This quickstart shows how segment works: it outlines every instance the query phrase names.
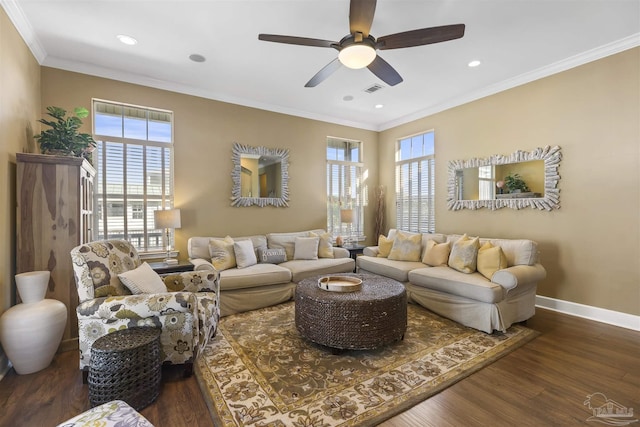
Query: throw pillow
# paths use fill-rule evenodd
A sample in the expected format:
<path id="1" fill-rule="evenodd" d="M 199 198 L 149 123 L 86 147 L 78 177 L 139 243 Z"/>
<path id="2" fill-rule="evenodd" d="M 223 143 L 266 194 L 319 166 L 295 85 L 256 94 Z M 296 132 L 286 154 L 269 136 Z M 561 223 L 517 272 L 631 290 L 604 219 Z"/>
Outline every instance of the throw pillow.
<path id="1" fill-rule="evenodd" d="M 461 238 L 454 243 L 449 257 L 448 264 L 451 268 L 464 273 L 472 273 L 476 271 L 477 261 L 477 255 L 479 247 L 479 236 L 472 239 L 470 239 L 465 233 Z"/>
<path id="2" fill-rule="evenodd" d="M 393 238 L 388 238 L 383 235 L 379 235 L 378 246 L 379 252 L 377 256 L 378 257 L 387 258 L 392 248 L 394 240 Z"/>
<path id="3" fill-rule="evenodd" d="M 483 246 L 479 248 L 477 259 L 477 271 L 481 273 L 485 277 L 490 280 L 495 272 L 501 269 L 507 268 L 508 264 L 505 254 L 500 246 L 493 246 L 490 242 L 486 242 Z"/>
<path id="4" fill-rule="evenodd" d="M 319 237 L 318 256 L 320 258 L 333 258 L 334 256 L 331 234 L 327 232 L 323 234 L 318 234 L 313 232 L 309 232 L 309 237 Z"/>
<path id="5" fill-rule="evenodd" d="M 257 260 L 254 248 L 251 240 L 247 239 L 248 240 L 243 240 L 235 241 L 233 245 L 237 266 L 239 268 L 245 268 L 257 264 Z"/>
<path id="6" fill-rule="evenodd" d="M 295 237 L 294 256 L 294 260 L 318 260 L 318 255 L 319 237 Z"/>
<path id="7" fill-rule="evenodd" d="M 209 249 L 212 263 L 216 270 L 220 271 L 236 267 L 236 262 L 234 248 L 234 240 L 229 236 L 227 236 L 223 239 L 219 239 L 211 240 L 209 244 Z"/>
<path id="8" fill-rule="evenodd" d="M 421 251 L 421 246 L 422 238 L 421 234 L 412 234 L 399 231 L 397 233 L 390 252 L 389 251 L 388 259 L 392 260 L 407 261 L 420 261 Z"/>
<path id="9" fill-rule="evenodd" d="M 150 294 L 167 292 L 167 289 L 162 279 L 145 261 L 137 268 L 118 275 L 118 277 L 123 284 L 134 294 Z"/>
<path id="10" fill-rule="evenodd" d="M 438 266 L 447 265 L 450 253 L 451 246 L 449 242 L 442 243 L 438 243 L 433 240 L 429 239 L 426 244 L 426 247 L 424 255 L 422 259 L 422 263 L 432 266 Z"/>
<path id="11" fill-rule="evenodd" d="M 287 261 L 286 252 L 284 248 L 276 248 L 270 249 L 266 247 L 258 247 L 258 263 L 265 263 L 278 264 Z"/>

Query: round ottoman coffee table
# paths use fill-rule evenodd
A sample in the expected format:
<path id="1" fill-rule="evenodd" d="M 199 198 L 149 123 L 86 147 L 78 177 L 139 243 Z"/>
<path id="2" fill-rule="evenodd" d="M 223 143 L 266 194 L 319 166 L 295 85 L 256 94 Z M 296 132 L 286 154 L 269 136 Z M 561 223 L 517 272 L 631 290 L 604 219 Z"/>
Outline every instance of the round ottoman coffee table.
<path id="1" fill-rule="evenodd" d="M 407 328 L 407 295 L 404 287 L 400 282 L 384 277 L 368 274 L 341 274 L 340 276 L 358 277 L 363 281 L 361 290 L 350 292 L 333 292 L 318 288 L 318 280 L 325 276 L 319 276 L 303 280 L 297 285 L 295 293 L 295 320 L 296 326 L 301 335 L 315 343 L 339 350 L 364 350 L 375 349 L 402 339 Z"/>

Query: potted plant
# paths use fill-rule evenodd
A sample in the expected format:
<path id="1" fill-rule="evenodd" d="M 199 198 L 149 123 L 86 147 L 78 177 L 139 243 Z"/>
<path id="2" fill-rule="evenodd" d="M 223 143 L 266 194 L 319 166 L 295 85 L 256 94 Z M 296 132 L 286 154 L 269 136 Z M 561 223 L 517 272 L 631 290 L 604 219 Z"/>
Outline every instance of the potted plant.
<path id="1" fill-rule="evenodd" d="M 85 108 L 81 107 L 75 107 L 73 115 L 67 117 L 67 111 L 59 107 L 53 106 L 47 107 L 48 114 L 55 120 L 40 119 L 38 121 L 50 127 L 50 128 L 33 137 L 39 142 L 40 150 L 44 154 L 49 154 L 89 158 L 90 153 L 95 149 L 96 143 L 90 134 L 82 133 L 78 131 L 82 123 L 81 119 L 85 118 L 89 115 L 89 111 Z"/>
<path id="2" fill-rule="evenodd" d="M 519 174 L 515 173 L 516 174 L 511 174 L 505 177 L 504 182 L 505 180 L 505 185 L 508 189 L 510 194 L 511 193 L 529 192 L 530 190 L 522 178 Z"/>

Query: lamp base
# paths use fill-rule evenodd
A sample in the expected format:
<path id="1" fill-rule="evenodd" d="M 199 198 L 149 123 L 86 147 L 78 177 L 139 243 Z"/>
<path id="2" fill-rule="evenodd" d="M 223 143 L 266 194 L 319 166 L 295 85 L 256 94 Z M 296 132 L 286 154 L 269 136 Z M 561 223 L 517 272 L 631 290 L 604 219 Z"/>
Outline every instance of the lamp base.
<path id="1" fill-rule="evenodd" d="M 174 258 L 167 258 L 163 260 L 164 263 L 168 265 L 176 265 L 178 264 L 178 260 Z"/>

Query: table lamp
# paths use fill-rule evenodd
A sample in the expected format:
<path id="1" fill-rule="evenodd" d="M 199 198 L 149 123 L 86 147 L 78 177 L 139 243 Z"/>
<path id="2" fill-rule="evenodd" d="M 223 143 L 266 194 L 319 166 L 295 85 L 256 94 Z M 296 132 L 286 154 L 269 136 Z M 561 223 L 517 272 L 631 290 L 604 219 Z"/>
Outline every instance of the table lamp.
<path id="1" fill-rule="evenodd" d="M 164 262 L 169 265 L 176 265 L 179 261 L 171 257 L 170 230 L 171 229 L 181 228 L 181 222 L 180 209 L 170 209 L 166 210 L 155 210 L 154 213 L 155 229 L 164 228 L 166 232 L 165 248 L 166 252 L 166 258 Z"/>
<path id="2" fill-rule="evenodd" d="M 340 212 L 340 217 L 341 223 L 349 224 L 348 225 L 348 231 L 349 229 L 347 240 L 347 245 L 351 245 L 351 225 L 353 222 L 353 209 L 341 209 Z"/>

